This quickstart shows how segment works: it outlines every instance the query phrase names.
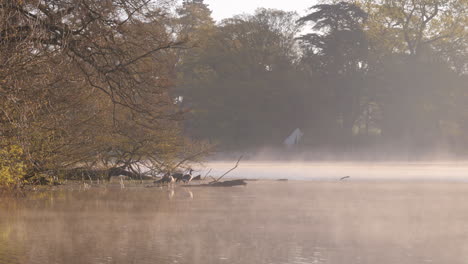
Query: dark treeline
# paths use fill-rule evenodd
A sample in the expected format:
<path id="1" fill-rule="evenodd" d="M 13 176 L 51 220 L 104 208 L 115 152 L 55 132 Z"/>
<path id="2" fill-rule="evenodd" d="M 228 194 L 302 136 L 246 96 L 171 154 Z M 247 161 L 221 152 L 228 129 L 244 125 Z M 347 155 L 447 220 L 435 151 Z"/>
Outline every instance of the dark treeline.
<path id="1" fill-rule="evenodd" d="M 178 94 L 183 96 L 183 106 L 192 110 L 185 128 L 187 134 L 199 139 L 208 139 L 220 145 L 223 150 L 242 150 L 263 147 L 280 147 L 287 136 L 298 127 L 305 133 L 299 148 L 312 151 L 349 152 L 372 149 L 382 153 L 390 151 L 415 157 L 441 151 L 458 155 L 465 154 L 468 145 L 467 48 L 467 1 L 461 0 L 418 1 L 396 0 L 361 0 L 341 2 L 325 1 L 312 7 L 307 15 L 300 17 L 295 13 L 268 9 L 259 9 L 254 14 L 236 16 L 214 24 L 208 6 L 201 1 L 186 1 L 178 11 L 182 27 L 191 37 L 193 49 L 180 53 Z"/>

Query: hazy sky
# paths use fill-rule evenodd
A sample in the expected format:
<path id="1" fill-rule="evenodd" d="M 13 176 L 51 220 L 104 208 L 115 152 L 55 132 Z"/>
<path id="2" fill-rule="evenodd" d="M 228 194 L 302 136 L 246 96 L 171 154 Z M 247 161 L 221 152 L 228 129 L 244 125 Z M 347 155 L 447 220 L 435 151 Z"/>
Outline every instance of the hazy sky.
<path id="1" fill-rule="evenodd" d="M 283 10 L 288 11 L 296 11 L 300 14 L 304 14 L 306 9 L 316 4 L 316 0 L 205 0 L 204 2 L 209 5 L 209 7 L 213 12 L 212 14 L 214 19 L 218 21 L 222 19 L 230 17 L 234 15 L 245 13 L 253 13 L 255 9 L 262 7 L 269 8 L 274 8 Z"/>

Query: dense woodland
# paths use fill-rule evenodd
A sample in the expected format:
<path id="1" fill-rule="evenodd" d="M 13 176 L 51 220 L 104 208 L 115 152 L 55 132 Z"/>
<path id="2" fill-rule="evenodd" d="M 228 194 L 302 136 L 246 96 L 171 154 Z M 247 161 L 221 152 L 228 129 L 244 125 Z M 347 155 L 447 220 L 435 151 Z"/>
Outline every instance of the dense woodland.
<path id="1" fill-rule="evenodd" d="M 166 0 L 0 0 L 0 180 L 4 185 L 15 186 L 45 178 L 57 177 L 61 172 L 80 167 L 108 169 L 118 168 L 137 173 L 143 163 L 155 173 L 170 170 L 196 160 L 214 147 L 222 151 L 241 151 L 272 147 L 280 149 L 284 139 L 297 127 L 305 133 L 297 150 L 336 153 L 393 153 L 415 158 L 432 153 L 445 153 L 462 158 L 468 151 L 468 27 L 468 0 L 384 0 L 324 1 L 312 7 L 305 16 L 279 10 L 259 9 L 253 14 L 243 14 L 218 22 L 212 20 L 210 7 L 201 0 L 170 1 Z"/>
<path id="2" fill-rule="evenodd" d="M 177 87 L 192 115 L 185 130 L 188 134 L 200 139 L 208 138 L 228 148 L 271 146 L 280 146 L 285 138 L 297 127 L 305 133 L 301 148 L 310 150 L 351 151 L 374 149 L 420 153 L 443 151 L 463 154 L 468 143 L 467 18 L 468 1 L 458 0 L 450 1 L 364 0 L 351 2 L 327 2 L 314 6 L 308 15 L 301 17 L 294 13 L 277 10 L 259 9 L 255 14 L 237 16 L 215 24 L 210 17 L 209 7 L 200 2 L 186 3 L 179 13 L 195 35 L 196 48 L 187 52 L 179 65 L 180 82 Z"/>

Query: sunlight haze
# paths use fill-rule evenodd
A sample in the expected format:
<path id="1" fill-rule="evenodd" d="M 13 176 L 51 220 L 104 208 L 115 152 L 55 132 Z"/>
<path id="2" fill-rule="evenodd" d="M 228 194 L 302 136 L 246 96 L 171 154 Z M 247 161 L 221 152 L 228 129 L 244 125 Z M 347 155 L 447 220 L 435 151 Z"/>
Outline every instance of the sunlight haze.
<path id="1" fill-rule="evenodd" d="M 164 264 L 468 264 L 468 40 L 467 0 L 89 0 L 0 0 L 0 264 L 103 264 L 151 263 Z"/>
<path id="2" fill-rule="evenodd" d="M 209 5 L 209 7 L 212 11 L 213 18 L 217 21 L 234 16 L 235 15 L 246 13 L 252 13 L 258 8 L 268 8 L 279 9 L 287 11 L 295 11 L 300 14 L 304 14 L 306 10 L 312 6 L 317 3 L 317 1 L 311 0 L 299 0 L 287 1 L 271 0 L 267 1 L 263 0 L 240 0 L 236 1 L 216 0 L 206 0 L 205 3 Z"/>

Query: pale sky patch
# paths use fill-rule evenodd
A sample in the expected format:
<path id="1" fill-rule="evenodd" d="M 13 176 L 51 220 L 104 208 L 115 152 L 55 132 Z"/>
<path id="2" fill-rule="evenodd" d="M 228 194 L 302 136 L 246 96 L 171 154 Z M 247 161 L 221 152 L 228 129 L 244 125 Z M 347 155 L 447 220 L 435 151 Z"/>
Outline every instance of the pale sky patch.
<path id="1" fill-rule="evenodd" d="M 296 11 L 300 15 L 304 15 L 307 13 L 307 9 L 318 3 L 317 0 L 248 0 L 205 0 L 204 2 L 209 5 L 209 7 L 212 11 L 213 18 L 217 21 L 234 16 L 235 15 L 246 13 L 247 14 L 251 14 L 258 8 L 271 8 L 278 9 L 286 11 Z"/>

